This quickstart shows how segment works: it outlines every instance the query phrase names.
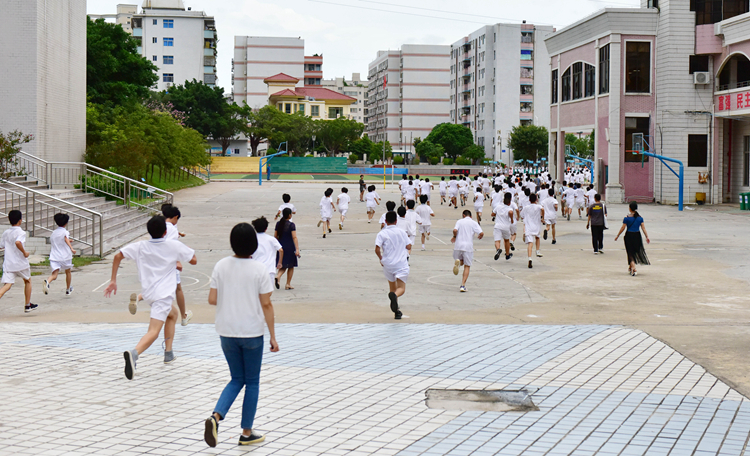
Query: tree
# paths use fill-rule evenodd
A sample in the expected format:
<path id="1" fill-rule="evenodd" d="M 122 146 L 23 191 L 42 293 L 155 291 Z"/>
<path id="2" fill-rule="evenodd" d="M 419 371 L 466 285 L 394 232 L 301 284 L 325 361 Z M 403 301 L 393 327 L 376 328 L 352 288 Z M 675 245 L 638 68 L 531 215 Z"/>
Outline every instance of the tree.
<path id="1" fill-rule="evenodd" d="M 16 162 L 15 158 L 18 153 L 21 152 L 21 145 L 25 144 L 33 140 L 33 135 L 29 134 L 24 134 L 18 130 L 14 130 L 5 134 L 0 130 L 0 176 L 6 179 L 14 174 Z"/>
<path id="2" fill-rule="evenodd" d="M 454 158 L 460 155 L 462 151 L 473 144 L 473 136 L 470 129 L 462 125 L 446 123 L 436 125 L 425 139 L 442 146 L 449 157 Z"/>
<path id="3" fill-rule="evenodd" d="M 248 138 L 251 145 L 252 155 L 257 155 L 259 145 L 262 141 L 267 140 L 271 143 L 278 145 L 281 141 L 277 140 L 280 134 L 279 131 L 283 114 L 274 107 L 269 105 L 263 107 L 256 111 L 245 104 L 240 109 L 239 114 L 243 121 L 243 125 L 242 130 Z"/>
<path id="4" fill-rule="evenodd" d="M 166 100 L 172 104 L 176 110 L 185 112 L 185 124 L 202 134 L 206 138 L 211 138 L 219 142 L 222 148 L 222 154 L 225 154 L 232 141 L 247 127 L 240 108 L 235 104 L 229 104 L 221 87 L 210 87 L 202 82 L 203 81 L 186 81 L 184 85 L 173 86 L 166 95 Z"/>
<path id="5" fill-rule="evenodd" d="M 594 152 L 595 135 L 592 130 L 592 133 L 579 138 L 577 135 L 568 133 L 565 137 L 565 145 L 572 145 L 572 154 L 585 158 L 593 156 Z"/>
<path id="6" fill-rule="evenodd" d="M 383 157 L 383 150 L 384 146 L 382 141 L 380 142 L 372 144 L 372 148 L 370 153 L 370 157 L 372 157 L 372 161 L 381 160 L 385 163 L 387 159 L 392 157 L 392 149 L 391 145 L 389 141 L 385 141 L 385 160 Z"/>
<path id="7" fill-rule="evenodd" d="M 436 144 L 426 138 L 425 140 L 420 140 L 415 146 L 415 151 L 419 157 L 423 157 L 430 162 L 433 162 L 436 158 L 438 162 L 443 156 L 445 151 L 442 145 Z"/>
<path id="8" fill-rule="evenodd" d="M 349 149 L 351 153 L 355 153 L 359 157 L 364 159 L 365 155 L 371 156 L 373 150 L 374 144 L 369 138 L 366 134 L 365 136 L 352 142 Z"/>
<path id="9" fill-rule="evenodd" d="M 471 145 L 464 150 L 462 154 L 463 158 L 471 160 L 472 163 L 477 163 L 484 159 L 485 155 L 484 147 L 477 145 Z"/>
<path id="10" fill-rule="evenodd" d="M 547 154 L 548 150 L 549 135 L 546 128 L 533 125 L 521 125 L 513 128 L 510 135 L 509 147 L 513 150 L 515 159 L 521 159 L 533 161 L 537 161 L 539 154 Z"/>
<path id="11" fill-rule="evenodd" d="M 93 21 L 89 18 L 87 22 L 87 95 L 89 101 L 98 104 L 124 105 L 132 102 L 136 102 L 147 97 L 150 89 L 158 80 L 157 67 L 138 53 L 136 40 L 123 30 L 122 26 L 105 22 L 103 18 Z"/>
<path id="12" fill-rule="evenodd" d="M 350 148 L 351 143 L 352 143 L 360 138 L 365 128 L 364 124 L 360 123 L 354 120 L 340 117 L 333 120 L 319 120 L 315 122 L 318 140 L 325 148 L 327 152 L 336 154 Z"/>

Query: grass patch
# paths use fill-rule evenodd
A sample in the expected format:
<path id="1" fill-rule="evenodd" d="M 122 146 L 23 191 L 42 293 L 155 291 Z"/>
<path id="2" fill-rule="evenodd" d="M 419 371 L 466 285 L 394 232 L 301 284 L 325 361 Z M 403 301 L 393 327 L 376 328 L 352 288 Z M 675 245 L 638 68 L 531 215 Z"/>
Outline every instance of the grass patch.
<path id="1" fill-rule="evenodd" d="M 77 268 L 81 267 L 86 266 L 96 261 L 100 261 L 100 257 L 90 256 L 74 256 L 72 259 L 73 266 Z M 42 262 L 30 264 L 31 267 L 39 267 L 50 266 L 49 257 Z"/>
<path id="2" fill-rule="evenodd" d="M 40 276 L 44 274 L 43 272 L 31 272 L 30 276 Z"/>
<path id="3" fill-rule="evenodd" d="M 154 166 L 153 179 L 150 170 L 147 176 L 147 183 L 152 186 L 169 192 L 173 192 L 182 189 L 196 187 L 206 183 L 201 179 L 191 175 L 187 175 L 183 173 L 178 173 L 178 177 L 174 179 L 170 176 L 159 176 L 159 166 Z"/>

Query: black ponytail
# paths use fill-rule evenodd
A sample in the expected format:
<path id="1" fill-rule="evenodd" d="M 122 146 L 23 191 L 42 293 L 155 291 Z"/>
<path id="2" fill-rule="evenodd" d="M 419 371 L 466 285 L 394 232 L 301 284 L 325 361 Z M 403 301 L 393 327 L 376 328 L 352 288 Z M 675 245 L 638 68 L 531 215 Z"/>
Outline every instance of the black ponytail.
<path id="1" fill-rule="evenodd" d="M 639 213 L 637 212 L 638 206 L 637 202 L 635 201 L 631 201 L 629 205 L 630 210 L 633 212 L 634 216 L 634 218 L 636 218 L 640 217 Z"/>

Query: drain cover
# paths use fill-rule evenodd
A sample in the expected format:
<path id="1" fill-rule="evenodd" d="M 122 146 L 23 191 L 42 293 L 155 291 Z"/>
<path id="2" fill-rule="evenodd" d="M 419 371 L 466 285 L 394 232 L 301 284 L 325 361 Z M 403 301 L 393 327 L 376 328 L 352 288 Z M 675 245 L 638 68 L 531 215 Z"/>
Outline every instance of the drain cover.
<path id="1" fill-rule="evenodd" d="M 426 404 L 428 408 L 461 411 L 492 411 L 496 412 L 519 411 L 538 411 L 531 398 L 532 392 L 524 389 L 518 390 L 461 390 L 427 389 L 426 394 Z"/>

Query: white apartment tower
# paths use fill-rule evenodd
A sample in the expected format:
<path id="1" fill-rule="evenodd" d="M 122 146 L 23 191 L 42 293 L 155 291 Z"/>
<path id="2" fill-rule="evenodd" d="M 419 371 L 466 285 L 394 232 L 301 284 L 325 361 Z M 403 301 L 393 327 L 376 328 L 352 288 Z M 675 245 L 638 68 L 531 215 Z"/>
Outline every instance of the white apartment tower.
<path id="1" fill-rule="evenodd" d="M 350 118 L 361 123 L 365 123 L 365 106 L 367 98 L 368 88 L 368 80 L 362 80 L 359 73 L 353 73 L 351 79 L 339 78 L 328 80 L 322 80 L 321 86 L 358 100 L 350 106 Z"/>
<path id="2" fill-rule="evenodd" d="M 166 90 L 172 85 L 194 80 L 203 82 L 211 87 L 215 86 L 217 80 L 216 69 L 216 50 L 217 36 L 214 18 L 202 12 L 186 8 L 182 0 L 145 0 L 142 5 L 142 13 L 131 16 L 132 34 L 140 42 L 138 49 L 141 54 L 157 66 L 159 79 L 155 88 L 159 91 Z M 127 5 L 118 5 L 118 24 L 122 19 L 119 13 L 121 6 L 127 16 Z"/>
<path id="3" fill-rule="evenodd" d="M 496 24 L 483 27 L 451 45 L 450 84 L 450 121 L 465 125 L 474 133 L 475 143 L 485 148 L 486 157 L 506 163 L 512 162 L 512 153 L 507 146 L 512 128 L 519 125 L 532 124 L 550 128 L 550 90 L 549 57 L 543 40 L 554 32 L 553 27 L 538 26 L 525 24 Z"/>
<path id="4" fill-rule="evenodd" d="M 436 125 L 450 121 L 450 91 L 449 76 L 451 60 L 450 55 L 451 47 L 446 45 L 403 45 L 400 50 L 386 51 L 379 51 L 376 59 L 369 64 L 368 80 L 369 84 L 366 105 L 367 135 L 373 141 L 377 142 L 387 139 L 394 149 L 411 149 L 415 137 L 425 138 Z"/>
<path id="5" fill-rule="evenodd" d="M 23 146 L 24 151 L 49 161 L 81 161 L 86 144 L 86 0 L 28 0 L 4 2 L 3 13 L 5 19 L 0 37 L 0 104 L 0 131 L 5 133 L 15 130 L 34 135 L 34 141 Z"/>

